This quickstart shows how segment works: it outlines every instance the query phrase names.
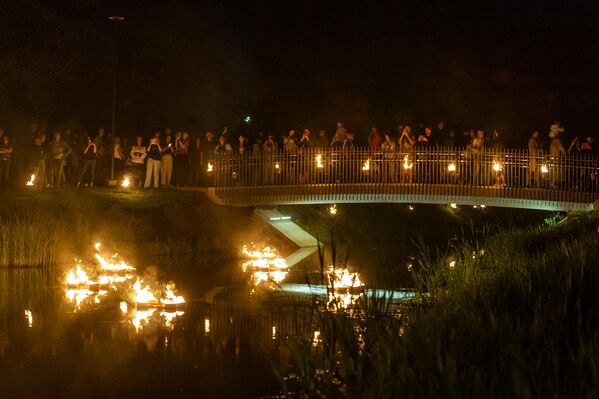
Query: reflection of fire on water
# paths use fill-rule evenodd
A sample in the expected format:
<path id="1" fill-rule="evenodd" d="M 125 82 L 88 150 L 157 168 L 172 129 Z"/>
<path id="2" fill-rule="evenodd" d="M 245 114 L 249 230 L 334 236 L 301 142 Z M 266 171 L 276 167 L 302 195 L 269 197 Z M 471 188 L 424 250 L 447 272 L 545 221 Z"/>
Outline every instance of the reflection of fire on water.
<path id="1" fill-rule="evenodd" d="M 269 247 L 257 251 L 253 246 L 251 250 L 244 244 L 242 251 L 243 255 L 249 259 L 242 264 L 242 270 L 250 274 L 253 285 L 256 286 L 269 282 L 277 284 L 281 283 L 287 276 L 288 272 L 288 267 L 284 259 L 279 256 L 276 250 Z"/>
<path id="2" fill-rule="evenodd" d="M 121 313 L 125 314 L 138 332 L 144 324 L 148 324 L 156 309 L 160 308 L 160 322 L 164 321 L 164 325 L 168 328 L 172 328 L 174 319 L 185 313 L 176 307 L 185 304 L 185 299 L 175 293 L 175 286 L 173 282 L 168 283 L 162 288 L 153 289 L 138 277 L 136 268 L 128 264 L 116 254 L 108 257 L 101 253 L 102 247 L 98 242 L 95 246 L 96 251 L 95 258 L 97 265 L 93 268 L 89 267 L 84 268 L 80 260 L 76 260 L 77 265 L 66 273 L 66 289 L 65 294 L 68 301 L 75 305 L 75 310 L 79 311 L 84 304 L 99 304 L 109 292 L 126 292 L 128 296 L 128 301 L 122 301 L 119 305 Z M 133 305 L 130 309 L 129 303 Z"/>
<path id="3" fill-rule="evenodd" d="M 329 299 L 328 304 L 330 308 L 337 309 L 345 309 L 356 302 L 363 292 L 364 284 L 361 280 L 359 274 L 356 272 L 350 272 L 347 268 L 343 269 L 331 266 L 327 274 L 328 280 L 328 293 Z"/>
<path id="4" fill-rule="evenodd" d="M 33 174 L 29 177 L 31 178 L 27 181 L 26 186 L 33 186 L 35 183 L 35 178 L 36 178 L 35 174 Z"/>
<path id="5" fill-rule="evenodd" d="M 31 310 L 27 309 L 25 310 L 24 311 L 25 318 L 27 321 L 27 323 L 29 328 L 33 327 L 33 315 Z"/>

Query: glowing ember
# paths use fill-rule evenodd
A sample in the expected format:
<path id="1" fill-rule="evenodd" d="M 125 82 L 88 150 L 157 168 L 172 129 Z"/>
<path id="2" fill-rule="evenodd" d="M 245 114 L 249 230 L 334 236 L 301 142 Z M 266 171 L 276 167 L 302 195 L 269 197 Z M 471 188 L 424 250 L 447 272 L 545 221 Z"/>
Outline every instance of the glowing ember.
<path id="1" fill-rule="evenodd" d="M 250 259 L 242 264 L 242 270 L 251 274 L 251 279 L 254 285 L 257 286 L 263 283 L 272 282 L 277 284 L 281 282 L 287 277 L 288 271 L 288 267 L 284 259 L 279 256 L 276 250 L 266 247 L 260 251 L 256 250 L 255 247 L 251 250 L 244 244 L 241 254 Z"/>
<path id="2" fill-rule="evenodd" d="M 549 171 L 548 167 L 545 165 L 541 165 L 540 169 L 542 174 L 547 174 Z"/>
<path id="3" fill-rule="evenodd" d="M 130 178 L 126 177 L 122 180 L 121 185 L 123 188 L 127 188 L 130 187 L 131 183 L 131 182 Z"/>
<path id="4" fill-rule="evenodd" d="M 358 273 L 351 272 L 347 269 L 335 268 L 331 266 L 327 274 L 328 278 L 329 298 L 328 306 L 331 307 L 344 309 L 355 303 L 358 298 L 362 295 L 364 284 L 361 280 Z"/>
<path id="5" fill-rule="evenodd" d="M 456 164 L 454 163 L 450 163 L 447 168 L 448 172 L 456 172 Z"/>
<path id="6" fill-rule="evenodd" d="M 30 177 L 29 181 L 27 181 L 26 186 L 33 186 L 35 184 L 35 180 L 36 178 L 35 174 L 32 174 Z"/>
<path id="7" fill-rule="evenodd" d="M 403 168 L 407 170 L 408 169 L 412 169 L 413 165 L 414 164 L 410 162 L 408 155 L 405 155 L 404 158 Z"/>
<path id="8" fill-rule="evenodd" d="M 333 205 L 329 207 L 329 213 L 332 215 L 336 215 L 337 213 L 337 208 L 336 204 L 333 204 Z"/>
<path id="9" fill-rule="evenodd" d="M 320 168 L 324 168 L 324 165 L 322 160 L 322 156 L 321 154 L 317 154 L 315 158 L 316 163 L 316 167 L 320 169 Z"/>
<path id="10" fill-rule="evenodd" d="M 208 162 L 207 167 L 207 173 L 209 173 L 213 172 L 213 164 L 210 162 Z"/>
<path id="11" fill-rule="evenodd" d="M 370 164 L 371 160 L 369 159 L 367 159 L 364 163 L 362 167 L 362 171 L 364 171 L 365 172 L 370 170 Z"/>

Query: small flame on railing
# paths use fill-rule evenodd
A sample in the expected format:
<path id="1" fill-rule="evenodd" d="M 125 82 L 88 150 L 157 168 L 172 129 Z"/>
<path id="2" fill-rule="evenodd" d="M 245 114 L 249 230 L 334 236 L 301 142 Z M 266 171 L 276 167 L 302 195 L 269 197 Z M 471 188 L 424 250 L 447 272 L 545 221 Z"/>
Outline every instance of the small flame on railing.
<path id="1" fill-rule="evenodd" d="M 503 170 L 503 166 L 502 164 L 495 161 L 493 161 L 493 165 L 492 167 L 493 171 L 497 172 L 501 172 Z"/>
<path id="2" fill-rule="evenodd" d="M 321 154 L 317 154 L 315 158 L 316 163 L 316 167 L 320 169 L 325 167 L 324 166 L 322 156 Z"/>
<path id="3" fill-rule="evenodd" d="M 456 172 L 457 168 L 456 169 L 456 164 L 454 163 L 450 163 L 447 168 L 448 172 Z"/>
<path id="4" fill-rule="evenodd" d="M 213 172 L 213 164 L 210 162 L 208 162 L 207 167 L 207 173 L 209 173 Z"/>
<path id="5" fill-rule="evenodd" d="M 541 165 L 540 169 L 542 174 L 547 174 L 549 171 L 548 167 L 545 165 Z"/>
<path id="6" fill-rule="evenodd" d="M 408 155 L 405 155 L 404 158 L 403 168 L 407 170 L 408 169 L 412 169 L 413 165 L 412 161 L 411 163 Z"/>
<path id="7" fill-rule="evenodd" d="M 33 186 L 35 184 L 35 180 L 36 178 L 35 174 L 33 174 L 29 177 L 31 178 L 26 182 L 26 186 Z"/>
<path id="8" fill-rule="evenodd" d="M 362 167 L 362 171 L 366 171 L 365 172 L 370 170 L 370 165 L 371 159 L 367 159 L 364 163 Z"/>

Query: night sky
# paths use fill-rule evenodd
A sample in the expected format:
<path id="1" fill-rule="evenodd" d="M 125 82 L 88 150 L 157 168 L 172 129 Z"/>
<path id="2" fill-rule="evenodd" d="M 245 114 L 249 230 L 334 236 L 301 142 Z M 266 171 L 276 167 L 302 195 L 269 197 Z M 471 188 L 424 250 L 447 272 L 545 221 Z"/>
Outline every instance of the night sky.
<path id="1" fill-rule="evenodd" d="M 332 131 L 338 118 L 363 137 L 372 124 L 389 130 L 399 123 L 432 124 L 442 118 L 458 131 L 468 128 L 500 129 L 514 145 L 524 141 L 532 128 L 546 132 L 551 121 L 559 119 L 572 136 L 594 134 L 599 103 L 598 13 L 592 2 L 480 2 L 475 5 L 452 2 L 352 1 L 252 1 L 242 5 L 221 1 L 43 1 L 4 1 L 0 11 L 0 125 L 17 134 L 35 120 L 52 128 L 94 129 L 100 125 L 110 125 L 113 68 L 118 55 L 118 130 L 125 134 L 150 133 L 159 128 L 189 129 L 197 134 L 208 129 L 219 131 L 225 125 L 238 130 L 246 113 L 254 117 L 248 133 L 306 127 Z M 119 27 L 107 20 L 108 15 L 124 15 L 128 20 Z"/>

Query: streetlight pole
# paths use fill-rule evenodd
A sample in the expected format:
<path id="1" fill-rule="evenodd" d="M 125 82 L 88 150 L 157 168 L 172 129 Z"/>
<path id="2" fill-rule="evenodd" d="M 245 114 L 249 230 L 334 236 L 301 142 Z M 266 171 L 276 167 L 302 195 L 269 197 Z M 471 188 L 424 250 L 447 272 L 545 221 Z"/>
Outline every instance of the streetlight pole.
<path id="1" fill-rule="evenodd" d="M 110 181 L 108 182 L 109 186 L 115 186 L 117 183 L 114 176 L 115 168 L 114 150 L 115 148 L 116 124 L 116 103 L 117 81 L 117 70 L 119 59 L 119 29 L 118 31 L 119 26 L 117 25 L 115 36 L 115 41 L 116 53 L 113 72 L 112 108 L 111 135 L 111 158 Z M 108 17 L 108 20 L 116 24 L 119 24 L 125 21 L 125 17 L 115 15 Z"/>

